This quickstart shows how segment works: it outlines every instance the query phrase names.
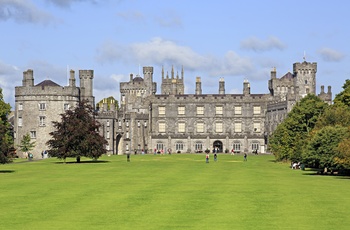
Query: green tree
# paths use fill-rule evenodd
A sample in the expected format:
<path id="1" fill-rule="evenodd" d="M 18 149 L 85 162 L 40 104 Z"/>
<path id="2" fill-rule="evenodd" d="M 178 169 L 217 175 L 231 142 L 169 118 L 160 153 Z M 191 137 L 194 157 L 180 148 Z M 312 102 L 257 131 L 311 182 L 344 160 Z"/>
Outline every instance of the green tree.
<path id="1" fill-rule="evenodd" d="M 350 107 L 347 106 L 342 103 L 337 103 L 339 104 L 335 104 L 331 105 L 325 109 L 324 113 L 320 116 L 315 126 L 316 130 L 326 126 L 334 126 L 338 125 L 343 126 L 345 127 L 350 126 Z"/>
<path id="2" fill-rule="evenodd" d="M 300 161 L 302 158 L 301 154 L 303 150 L 307 143 L 307 138 L 311 130 L 314 128 L 317 121 L 320 116 L 327 107 L 328 105 L 316 96 L 312 94 L 310 94 L 300 100 L 300 102 L 296 104 L 288 115 L 286 119 L 280 124 L 270 137 L 269 144 L 270 151 L 275 155 L 277 161 Z"/>
<path id="3" fill-rule="evenodd" d="M 340 126 L 326 126 L 318 130 L 315 130 L 310 139 L 307 145 L 307 147 L 303 153 L 303 161 L 307 166 L 317 168 L 333 168 L 337 166 L 337 163 L 335 162 L 335 158 L 337 154 L 337 148 L 340 142 L 349 136 L 348 128 Z"/>
<path id="4" fill-rule="evenodd" d="M 25 155 L 27 157 L 29 152 L 34 149 L 35 145 L 35 144 L 34 140 L 32 143 L 30 135 L 28 133 L 25 135 L 23 135 L 23 137 L 19 146 L 18 146 L 19 148 Z"/>
<path id="5" fill-rule="evenodd" d="M 67 110 L 65 113 L 61 114 L 61 122 L 53 121 L 53 126 L 57 129 L 49 134 L 53 137 L 47 143 L 51 149 L 47 151 L 51 156 L 66 160 L 67 157 L 76 157 L 78 162 L 82 156 L 89 157 L 89 158 L 98 159 L 101 155 L 106 153 L 106 147 L 107 142 L 99 133 L 100 123 L 95 118 L 95 114 L 93 107 L 85 101 L 78 103 L 76 107 L 72 110 Z"/>
<path id="6" fill-rule="evenodd" d="M 102 108 L 104 103 L 108 104 L 107 105 L 107 108 L 109 111 L 111 104 L 114 104 L 116 110 L 119 110 L 119 105 L 117 100 L 112 96 L 111 96 L 107 98 L 104 98 L 97 103 L 96 106 L 98 108 Z"/>
<path id="7" fill-rule="evenodd" d="M 13 138 L 10 131 L 10 125 L 8 121 L 8 114 L 9 116 L 11 110 L 11 106 L 9 104 L 4 102 L 3 97 L 2 90 L 0 87 L 0 140 L 0 163 L 3 164 L 11 162 L 12 160 L 14 150 L 13 145 Z"/>
<path id="8" fill-rule="evenodd" d="M 334 100 L 334 104 L 342 103 L 343 104 L 349 107 L 350 107 L 350 80 L 348 79 L 347 79 L 344 84 L 342 88 L 344 89 L 344 90 L 335 96 Z"/>
<path id="9" fill-rule="evenodd" d="M 337 168 L 342 169 L 350 169 L 350 138 L 345 138 L 339 143 L 337 148 L 336 149 L 337 154 L 335 155 L 334 159 L 334 163 L 335 163 Z"/>

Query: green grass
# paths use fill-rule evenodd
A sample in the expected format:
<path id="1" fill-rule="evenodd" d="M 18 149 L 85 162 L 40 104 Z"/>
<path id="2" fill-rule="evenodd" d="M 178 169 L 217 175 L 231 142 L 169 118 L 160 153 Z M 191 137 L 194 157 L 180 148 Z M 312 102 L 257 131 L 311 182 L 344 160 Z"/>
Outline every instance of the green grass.
<path id="1" fill-rule="evenodd" d="M 218 162 L 214 162 L 211 154 L 210 164 L 205 164 L 205 154 L 177 154 L 175 155 L 131 155 L 131 162 L 126 162 L 126 156 L 105 156 L 99 159 L 99 163 L 68 163 L 64 163 L 56 159 L 48 159 L 30 162 L 24 162 L 17 160 L 12 164 L 0 165 L 0 229 L 153 229 L 297 229 L 350 229 L 350 181 L 348 177 L 315 175 L 312 171 L 291 170 L 287 164 L 275 163 L 272 155 L 248 156 L 248 161 L 244 163 L 242 155 L 235 156 L 219 154 Z M 91 162 L 88 158 L 81 160 Z"/>

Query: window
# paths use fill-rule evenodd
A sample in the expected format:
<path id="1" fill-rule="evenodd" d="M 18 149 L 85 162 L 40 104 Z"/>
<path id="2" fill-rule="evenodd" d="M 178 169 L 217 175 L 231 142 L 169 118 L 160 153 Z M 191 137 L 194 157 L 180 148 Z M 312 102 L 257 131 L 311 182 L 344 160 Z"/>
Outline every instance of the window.
<path id="1" fill-rule="evenodd" d="M 70 107 L 68 103 L 65 103 L 64 106 L 64 110 L 66 110 L 64 111 L 69 110 Z"/>
<path id="2" fill-rule="evenodd" d="M 196 126 L 196 131 L 199 133 L 203 133 L 204 131 L 204 123 L 202 122 L 198 122 Z"/>
<path id="3" fill-rule="evenodd" d="M 178 125 L 178 132 L 183 133 L 185 132 L 185 123 L 183 122 L 179 122 Z"/>
<path id="4" fill-rule="evenodd" d="M 140 121 L 137 121 L 137 125 L 140 129 Z"/>
<path id="5" fill-rule="evenodd" d="M 46 104 L 44 103 L 39 103 L 39 110 L 46 110 Z"/>
<path id="6" fill-rule="evenodd" d="M 260 123 L 261 122 L 254 122 L 253 124 L 254 132 L 261 132 Z"/>
<path id="7" fill-rule="evenodd" d="M 106 146 L 106 150 L 109 151 L 110 149 L 110 147 L 108 143 Z"/>
<path id="8" fill-rule="evenodd" d="M 39 126 L 45 126 L 45 116 L 39 116 Z"/>
<path id="9" fill-rule="evenodd" d="M 126 127 L 129 127 L 129 121 L 127 119 L 126 123 Z"/>
<path id="10" fill-rule="evenodd" d="M 235 122 L 234 125 L 234 132 L 238 133 L 241 132 L 242 132 L 242 123 L 238 122 Z"/>
<path id="11" fill-rule="evenodd" d="M 178 115 L 185 115 L 185 106 L 178 106 Z"/>
<path id="12" fill-rule="evenodd" d="M 121 127 L 121 120 L 118 121 L 118 126 Z"/>
<path id="13" fill-rule="evenodd" d="M 222 133 L 223 131 L 223 123 L 221 122 L 217 122 L 215 126 L 215 129 L 216 133 Z"/>
<path id="14" fill-rule="evenodd" d="M 126 132 L 126 139 L 129 139 L 129 132 Z"/>
<path id="15" fill-rule="evenodd" d="M 234 111 L 235 115 L 241 115 L 242 113 L 242 107 L 240 106 L 235 106 L 235 110 Z"/>
<path id="16" fill-rule="evenodd" d="M 222 115 L 223 113 L 223 107 L 221 106 L 216 106 L 216 115 Z"/>
<path id="17" fill-rule="evenodd" d="M 197 106 L 197 115 L 204 115 L 204 107 L 202 106 Z"/>
<path id="18" fill-rule="evenodd" d="M 147 125 L 147 121 L 144 121 L 144 126 L 146 129 Z"/>
<path id="19" fill-rule="evenodd" d="M 159 106 L 158 109 L 159 115 L 165 115 L 165 106 Z"/>
<path id="20" fill-rule="evenodd" d="M 178 152 L 179 151 L 184 149 L 184 144 L 180 142 L 179 142 L 175 144 L 175 148 Z"/>
<path id="21" fill-rule="evenodd" d="M 110 132 L 108 130 L 106 133 L 106 138 L 109 139 L 110 137 Z"/>
<path id="22" fill-rule="evenodd" d="M 107 120 L 106 125 L 108 128 L 110 126 L 110 122 L 111 121 Z"/>
<path id="23" fill-rule="evenodd" d="M 203 144 L 201 142 L 197 142 L 196 144 L 195 142 L 195 148 L 196 152 L 204 150 L 203 149 Z"/>
<path id="24" fill-rule="evenodd" d="M 165 133 L 165 123 L 164 122 L 160 122 L 158 125 L 158 132 L 161 133 Z"/>
<path id="25" fill-rule="evenodd" d="M 252 151 L 257 150 L 258 152 L 259 148 L 259 143 L 252 143 Z"/>
<path id="26" fill-rule="evenodd" d="M 23 110 L 23 104 L 21 103 L 19 103 L 18 107 L 18 111 L 19 109 L 20 111 Z"/>
<path id="27" fill-rule="evenodd" d="M 18 120 L 18 126 L 22 126 L 23 125 L 23 121 L 22 117 L 19 117 Z"/>
<path id="28" fill-rule="evenodd" d="M 36 131 L 30 131 L 30 137 L 34 139 L 36 138 Z"/>
<path id="29" fill-rule="evenodd" d="M 129 151 L 129 146 L 130 145 L 126 144 L 126 150 Z"/>
<path id="30" fill-rule="evenodd" d="M 240 150 L 241 144 L 239 143 L 233 143 L 233 151 L 236 152 L 240 152 Z"/>
<path id="31" fill-rule="evenodd" d="M 253 114 L 256 115 L 261 113 L 261 107 L 259 106 L 254 106 L 253 109 Z"/>

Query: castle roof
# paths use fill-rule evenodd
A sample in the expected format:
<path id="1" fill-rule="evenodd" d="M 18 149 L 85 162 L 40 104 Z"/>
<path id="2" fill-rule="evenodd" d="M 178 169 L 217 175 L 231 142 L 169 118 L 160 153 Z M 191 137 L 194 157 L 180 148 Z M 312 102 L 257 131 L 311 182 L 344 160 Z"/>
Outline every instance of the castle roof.
<path id="1" fill-rule="evenodd" d="M 39 86 L 43 87 L 48 86 L 61 87 L 61 86 L 54 82 L 50 80 L 45 80 L 40 83 L 35 86 Z"/>
<path id="2" fill-rule="evenodd" d="M 138 76 L 139 77 L 136 77 L 132 80 L 138 82 L 139 81 L 143 81 L 143 78 Z"/>
<path id="3" fill-rule="evenodd" d="M 293 79 L 293 74 L 292 74 L 289 72 L 287 73 L 282 77 L 280 78 L 282 79 L 286 79 L 290 80 Z"/>

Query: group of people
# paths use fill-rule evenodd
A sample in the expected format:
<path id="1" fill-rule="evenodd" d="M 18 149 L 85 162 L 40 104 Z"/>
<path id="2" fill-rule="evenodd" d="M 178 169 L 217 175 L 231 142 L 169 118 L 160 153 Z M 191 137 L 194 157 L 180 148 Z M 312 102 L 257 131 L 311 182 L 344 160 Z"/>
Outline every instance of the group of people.
<path id="1" fill-rule="evenodd" d="M 210 159 L 209 154 L 210 153 L 207 153 L 206 156 L 206 163 L 209 163 L 209 157 Z M 214 160 L 216 163 L 217 159 L 217 155 L 218 154 L 214 153 Z M 247 161 L 247 155 L 245 152 L 243 156 L 244 157 L 244 161 Z"/>

